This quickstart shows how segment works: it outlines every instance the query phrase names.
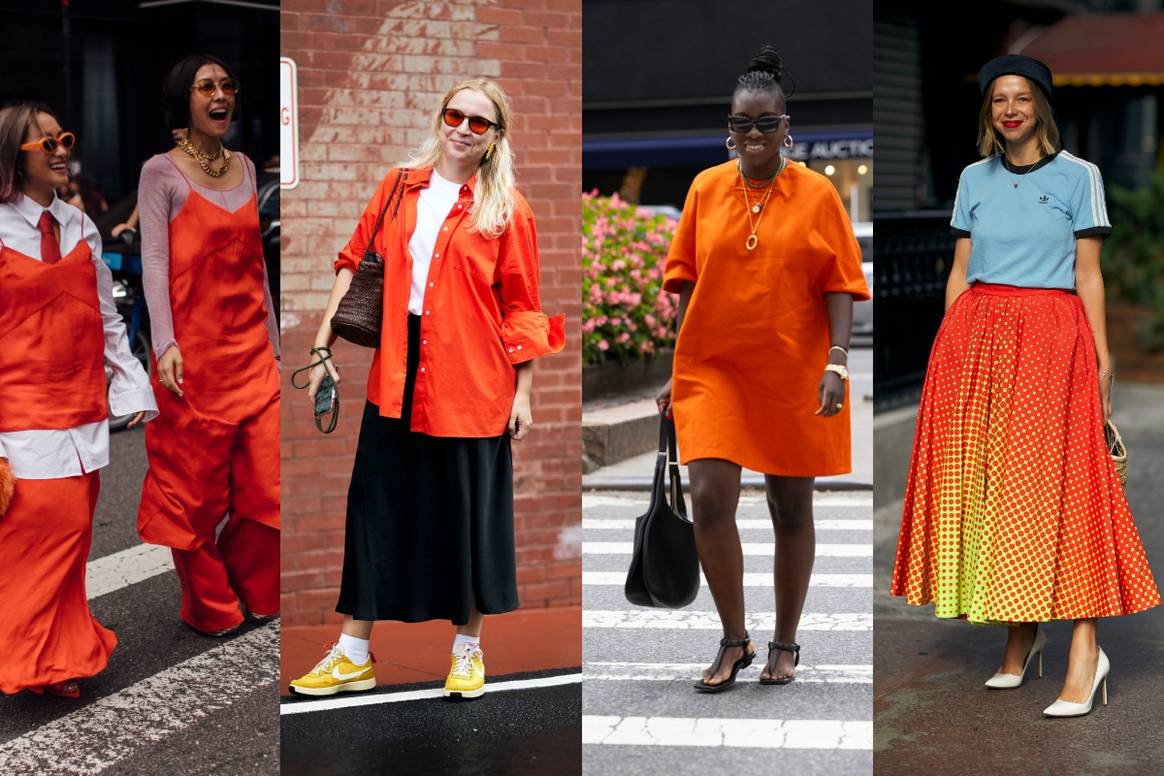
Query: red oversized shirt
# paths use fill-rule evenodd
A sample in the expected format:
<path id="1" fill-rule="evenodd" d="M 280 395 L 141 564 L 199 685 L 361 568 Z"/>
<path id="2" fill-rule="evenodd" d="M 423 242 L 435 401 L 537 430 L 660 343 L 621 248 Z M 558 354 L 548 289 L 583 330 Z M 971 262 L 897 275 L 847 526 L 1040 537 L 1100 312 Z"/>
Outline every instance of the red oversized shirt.
<path id="1" fill-rule="evenodd" d="M 548 353 L 560 352 L 564 344 L 564 315 L 549 318 L 539 309 L 539 260 L 533 214 L 526 200 L 515 189 L 513 221 L 498 238 L 488 238 L 471 229 L 470 210 L 476 178 L 464 184 L 438 235 L 427 278 L 420 329 L 420 356 L 413 396 L 411 430 L 425 434 L 450 437 L 491 437 L 505 433 L 516 389 L 515 365 Z M 407 365 L 407 319 L 413 263 L 407 247 L 416 224 L 417 202 L 421 190 L 429 185 L 432 167 L 404 171 L 404 195 L 395 216 L 389 207 L 373 246 L 384 259 L 384 313 L 380 347 L 375 351 L 367 387 L 368 400 L 378 405 L 380 416 L 400 418 Z M 361 218 L 350 241 L 340 252 L 334 268 L 356 271 L 377 218 L 392 189 L 397 170 L 392 170 L 381 182 Z"/>

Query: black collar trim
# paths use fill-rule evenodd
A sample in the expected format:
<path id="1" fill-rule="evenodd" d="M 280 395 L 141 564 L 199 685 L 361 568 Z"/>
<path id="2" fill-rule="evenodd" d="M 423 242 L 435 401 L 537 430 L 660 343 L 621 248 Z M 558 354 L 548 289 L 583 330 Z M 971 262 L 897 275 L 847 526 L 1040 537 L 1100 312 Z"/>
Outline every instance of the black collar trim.
<path id="1" fill-rule="evenodd" d="M 1000 160 L 1005 169 L 1014 174 L 1019 175 L 1027 174 L 1047 165 L 1059 154 L 1062 149 L 1058 149 L 1052 154 L 1042 157 L 1038 162 L 1028 165 L 1015 165 L 1009 162 L 1005 154 L 1000 154 Z"/>

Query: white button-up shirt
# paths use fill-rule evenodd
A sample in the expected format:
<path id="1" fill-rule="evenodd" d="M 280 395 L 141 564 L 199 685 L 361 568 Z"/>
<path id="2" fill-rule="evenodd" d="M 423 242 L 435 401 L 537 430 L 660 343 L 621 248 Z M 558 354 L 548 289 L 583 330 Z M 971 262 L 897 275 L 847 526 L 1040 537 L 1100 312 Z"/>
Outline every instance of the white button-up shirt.
<path id="1" fill-rule="evenodd" d="M 55 197 L 48 208 L 60 228 L 60 255 L 65 257 L 83 239 L 87 242 L 96 270 L 99 305 L 104 328 L 104 361 L 113 372 L 109 392 L 110 411 L 118 416 L 145 411 L 147 421 L 157 416 L 157 404 L 146 373 L 130 349 L 126 329 L 113 297 L 111 272 L 102 259 L 101 238 L 93 222 L 78 209 Z M 102 468 L 109 464 L 109 428 L 106 420 L 66 429 L 34 429 L 0 433 L 0 458 L 7 458 L 15 477 L 25 479 L 52 479 L 76 476 Z M 22 196 L 14 203 L 0 203 L 0 239 L 5 247 L 37 260 L 41 260 L 38 223 L 44 208 L 31 199 Z"/>

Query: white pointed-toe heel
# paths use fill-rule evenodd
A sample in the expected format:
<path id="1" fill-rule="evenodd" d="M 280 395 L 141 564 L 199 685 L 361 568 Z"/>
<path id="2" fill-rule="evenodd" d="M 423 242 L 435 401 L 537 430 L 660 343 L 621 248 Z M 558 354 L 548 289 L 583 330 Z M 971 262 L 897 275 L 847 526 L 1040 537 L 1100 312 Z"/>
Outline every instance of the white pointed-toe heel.
<path id="1" fill-rule="evenodd" d="M 1017 675 L 998 672 L 985 682 L 986 687 L 992 689 L 1012 689 L 1020 687 L 1024 680 L 1026 671 L 1032 660 L 1037 659 L 1037 676 L 1042 679 L 1043 673 L 1042 657 L 1046 643 L 1046 638 L 1042 629 L 1038 629 L 1033 643 L 1025 660 L 1022 673 Z"/>
<path id="2" fill-rule="evenodd" d="M 1097 690 L 1102 689 L 1102 703 L 1107 706 L 1107 678 L 1110 671 L 1110 663 L 1105 653 L 1099 647 L 1099 655 L 1092 689 L 1086 701 L 1079 703 L 1057 700 L 1043 711 L 1044 715 L 1050 717 L 1073 717 L 1086 715 L 1091 711 Z"/>

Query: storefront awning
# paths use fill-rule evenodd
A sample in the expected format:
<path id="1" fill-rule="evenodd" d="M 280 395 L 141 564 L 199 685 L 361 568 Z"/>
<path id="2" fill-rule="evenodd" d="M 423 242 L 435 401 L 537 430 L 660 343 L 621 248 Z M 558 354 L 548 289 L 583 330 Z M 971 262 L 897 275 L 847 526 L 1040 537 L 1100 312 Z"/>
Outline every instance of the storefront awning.
<path id="1" fill-rule="evenodd" d="M 728 153 L 724 146 L 725 132 L 714 135 L 700 135 L 648 138 L 587 138 L 583 138 L 583 167 L 588 170 L 624 169 L 633 166 L 709 166 L 727 160 Z M 860 128 L 843 131 L 798 131 L 794 132 L 795 146 L 787 156 L 797 161 L 871 158 L 873 149 L 873 133 L 871 129 Z"/>
<path id="2" fill-rule="evenodd" d="M 1051 68 L 1056 86 L 1164 86 L 1164 12 L 1070 16 L 1055 24 L 1040 31 L 1031 30 L 1014 42 L 1008 53 L 1021 54 L 1039 59 Z"/>

